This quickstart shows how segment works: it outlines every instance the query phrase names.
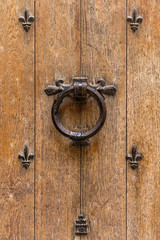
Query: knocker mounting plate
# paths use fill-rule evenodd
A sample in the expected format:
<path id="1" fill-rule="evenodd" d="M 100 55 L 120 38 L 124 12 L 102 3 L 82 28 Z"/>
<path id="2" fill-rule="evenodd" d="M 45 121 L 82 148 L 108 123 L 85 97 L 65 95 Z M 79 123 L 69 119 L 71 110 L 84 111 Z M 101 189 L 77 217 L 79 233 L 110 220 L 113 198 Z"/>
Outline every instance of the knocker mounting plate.
<path id="1" fill-rule="evenodd" d="M 58 131 L 63 135 L 76 142 L 82 145 L 86 145 L 83 143 L 88 139 L 95 135 L 102 127 L 105 121 L 106 117 L 106 107 L 104 98 L 103 94 L 110 95 L 115 95 L 115 94 L 117 90 L 115 86 L 113 85 L 109 85 L 105 86 L 106 82 L 106 81 L 102 78 L 98 80 L 96 85 L 90 85 L 88 82 L 88 78 L 86 77 L 74 77 L 73 79 L 73 83 L 70 85 L 65 85 L 63 84 L 64 80 L 60 78 L 56 80 L 56 86 L 49 85 L 44 91 L 48 96 L 55 95 L 57 94 L 57 98 L 55 99 L 53 104 L 51 113 L 53 122 Z M 91 96 L 97 101 L 100 111 L 99 119 L 98 120 L 96 124 L 93 128 L 86 132 L 84 131 L 71 131 L 65 128 L 61 123 L 59 119 L 58 113 L 60 105 L 67 96 L 72 96 L 75 100 L 77 102 L 82 103 L 86 102 L 88 97 Z"/>

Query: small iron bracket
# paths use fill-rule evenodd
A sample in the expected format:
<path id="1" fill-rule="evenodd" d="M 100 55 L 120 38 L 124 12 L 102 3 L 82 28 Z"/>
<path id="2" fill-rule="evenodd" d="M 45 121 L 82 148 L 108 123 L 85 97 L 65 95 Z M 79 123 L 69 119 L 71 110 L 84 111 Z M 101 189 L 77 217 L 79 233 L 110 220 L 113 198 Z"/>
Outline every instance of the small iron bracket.
<path id="1" fill-rule="evenodd" d="M 75 233 L 78 234 L 87 234 L 88 232 L 88 227 L 87 220 L 84 214 L 80 214 L 78 217 L 77 221 L 76 219 L 75 229 Z"/>
<path id="2" fill-rule="evenodd" d="M 80 103 L 86 102 L 87 94 L 88 79 L 85 77 L 80 77 L 82 78 L 76 77 L 74 78 L 73 78 L 74 94 L 74 98 L 76 102 L 82 102 Z"/>

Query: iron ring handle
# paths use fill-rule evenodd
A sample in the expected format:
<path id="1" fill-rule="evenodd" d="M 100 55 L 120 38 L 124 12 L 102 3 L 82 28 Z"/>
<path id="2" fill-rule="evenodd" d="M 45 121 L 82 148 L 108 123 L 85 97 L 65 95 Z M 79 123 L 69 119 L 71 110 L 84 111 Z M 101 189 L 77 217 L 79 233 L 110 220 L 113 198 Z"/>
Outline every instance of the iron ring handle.
<path id="1" fill-rule="evenodd" d="M 115 86 L 113 85 L 109 85 L 105 86 L 106 82 L 106 81 L 102 78 L 98 80 L 96 85 L 92 85 L 88 84 L 88 79 L 85 77 L 76 77 L 74 78 L 73 79 L 73 83 L 70 85 L 65 85 L 63 84 L 64 80 L 60 78 L 56 80 L 56 86 L 49 85 L 44 91 L 48 96 L 55 95 L 57 94 L 57 98 L 54 101 L 52 108 L 51 114 L 53 122 L 56 128 L 60 133 L 66 137 L 71 139 L 75 142 L 83 143 L 85 140 L 90 138 L 100 131 L 105 121 L 106 117 L 106 107 L 104 98 L 103 94 L 110 95 L 114 96 L 117 90 Z M 70 95 L 73 95 L 75 100 L 80 103 L 86 102 L 88 95 L 92 96 L 95 99 L 98 104 L 100 112 L 98 121 L 97 122 L 95 126 L 91 129 L 85 132 L 86 131 L 71 131 L 65 128 L 61 123 L 58 116 L 59 108 L 64 99 L 65 98 Z"/>
<path id="2" fill-rule="evenodd" d="M 73 86 L 70 86 L 70 87 L 59 94 L 58 97 L 53 104 L 52 109 L 52 119 L 55 126 L 58 131 L 64 136 L 76 141 L 80 141 L 85 140 L 92 137 L 93 136 L 98 132 L 99 132 L 103 125 L 105 121 L 106 117 L 106 106 L 104 101 L 104 97 L 96 90 L 93 88 L 89 86 L 87 86 L 87 93 L 93 97 L 97 102 L 100 110 L 100 113 L 99 118 L 96 124 L 93 128 L 86 132 L 79 132 L 71 131 L 65 128 L 61 123 L 58 117 L 58 111 L 60 106 L 63 101 L 64 98 L 68 96 L 75 91 Z"/>

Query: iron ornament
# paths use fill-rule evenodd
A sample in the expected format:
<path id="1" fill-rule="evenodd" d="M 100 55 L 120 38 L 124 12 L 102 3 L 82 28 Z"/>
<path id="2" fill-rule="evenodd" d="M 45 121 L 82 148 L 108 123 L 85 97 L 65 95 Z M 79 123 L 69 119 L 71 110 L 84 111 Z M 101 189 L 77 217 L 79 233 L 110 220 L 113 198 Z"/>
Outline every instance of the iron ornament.
<path id="1" fill-rule="evenodd" d="M 28 32 L 31 26 L 31 22 L 35 21 L 34 20 L 34 16 L 29 16 L 29 11 L 26 7 L 24 14 L 24 17 L 22 16 L 19 17 L 19 21 L 22 22 L 22 25 L 25 31 Z"/>
<path id="2" fill-rule="evenodd" d="M 34 154 L 32 153 L 29 154 L 29 150 L 27 145 L 25 145 L 24 150 L 24 154 L 19 154 L 18 157 L 20 159 L 22 159 L 22 163 L 23 165 L 26 169 L 30 166 L 31 160 L 32 159 L 34 158 Z"/>
<path id="3" fill-rule="evenodd" d="M 127 154 L 126 157 L 127 160 L 131 160 L 129 162 L 132 169 L 136 169 L 138 166 L 138 161 L 142 159 L 143 157 L 144 156 L 140 153 L 137 153 L 137 147 L 138 146 L 134 145 L 132 147 L 132 154 Z"/>
<path id="4" fill-rule="evenodd" d="M 132 16 L 128 16 L 127 19 L 128 22 L 130 22 L 130 26 L 134 33 L 138 28 L 139 24 L 142 23 L 143 19 L 143 17 L 139 16 L 137 18 L 138 13 L 136 8 L 134 8 L 132 12 Z"/>

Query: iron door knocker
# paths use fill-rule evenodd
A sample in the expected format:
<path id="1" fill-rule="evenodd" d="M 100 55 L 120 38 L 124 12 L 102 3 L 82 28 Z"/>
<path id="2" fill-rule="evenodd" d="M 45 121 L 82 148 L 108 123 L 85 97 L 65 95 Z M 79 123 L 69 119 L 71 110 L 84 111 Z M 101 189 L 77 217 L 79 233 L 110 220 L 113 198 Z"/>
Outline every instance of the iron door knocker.
<path id="1" fill-rule="evenodd" d="M 90 138 L 100 131 L 105 121 L 106 117 L 106 107 L 104 99 L 103 94 L 110 95 L 115 95 L 115 94 L 117 90 L 115 86 L 113 85 L 109 85 L 105 86 L 106 82 L 104 79 L 100 79 L 97 81 L 97 85 L 92 85 L 88 84 L 88 78 L 84 77 L 76 77 L 74 78 L 73 79 L 73 84 L 69 85 L 63 85 L 64 80 L 60 78 L 56 80 L 56 86 L 49 85 L 44 91 L 49 96 L 58 94 L 56 99 L 55 99 L 53 104 L 51 113 L 53 122 L 56 128 L 61 134 L 70 139 L 79 143 L 86 140 Z M 59 119 L 58 114 L 59 108 L 65 97 L 72 95 L 77 102 L 81 103 L 86 102 L 87 96 L 91 96 L 97 101 L 100 111 L 99 119 L 98 120 L 96 124 L 93 128 L 86 132 L 84 131 L 71 131 L 65 128 L 61 123 Z"/>

